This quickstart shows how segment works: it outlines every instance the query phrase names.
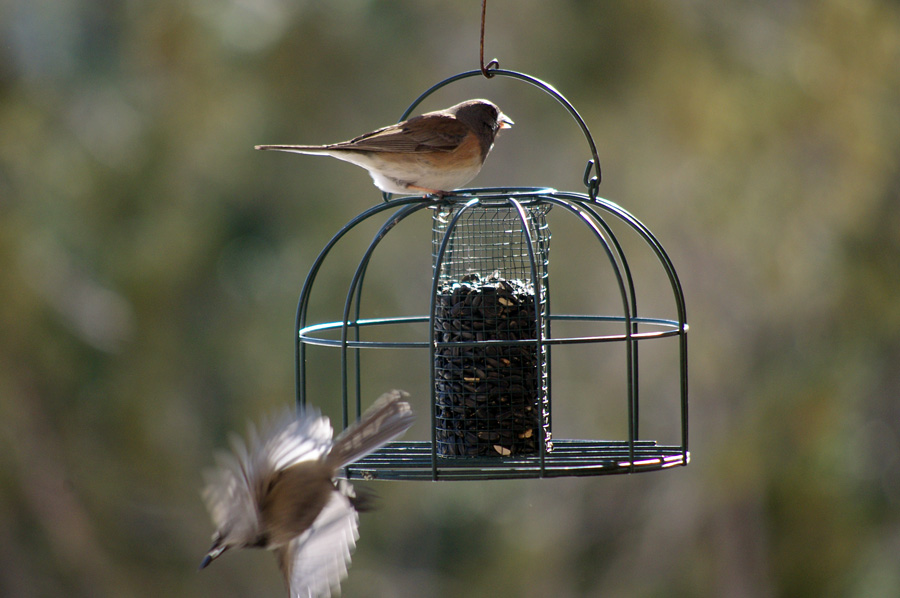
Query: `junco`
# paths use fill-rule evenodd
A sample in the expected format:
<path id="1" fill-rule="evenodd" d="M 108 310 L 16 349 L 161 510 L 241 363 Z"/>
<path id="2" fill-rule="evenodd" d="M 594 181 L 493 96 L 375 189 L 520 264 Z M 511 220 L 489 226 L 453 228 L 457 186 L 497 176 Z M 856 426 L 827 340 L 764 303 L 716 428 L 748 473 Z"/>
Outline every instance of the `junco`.
<path id="1" fill-rule="evenodd" d="M 306 154 L 328 155 L 360 166 L 368 170 L 378 188 L 389 193 L 405 194 L 416 193 L 441 195 L 465 185 L 479 173 L 500 129 L 511 127 L 513 123 L 497 106 L 488 100 L 472 99 L 443 110 L 423 114 L 340 143 L 325 145 L 259 145 L 255 149 L 284 151 Z"/>
<path id="2" fill-rule="evenodd" d="M 332 428 L 328 419 L 310 408 L 300 415 L 288 412 L 264 426 L 259 434 L 253 426 L 249 427 L 249 446 L 235 436 L 231 442 L 234 454 L 219 454 L 217 469 L 207 472 L 207 484 L 203 496 L 217 529 L 210 549 L 200 565 L 201 570 L 229 548 L 262 548 L 274 551 L 291 597 L 331 596 L 331 590 L 346 576 L 352 550 L 358 535 L 358 510 L 363 506 L 348 482 L 335 480 L 338 470 L 370 453 L 406 431 L 413 421 L 411 408 L 400 391 L 392 391 L 383 395 L 365 412 L 360 420 L 332 440 Z"/>

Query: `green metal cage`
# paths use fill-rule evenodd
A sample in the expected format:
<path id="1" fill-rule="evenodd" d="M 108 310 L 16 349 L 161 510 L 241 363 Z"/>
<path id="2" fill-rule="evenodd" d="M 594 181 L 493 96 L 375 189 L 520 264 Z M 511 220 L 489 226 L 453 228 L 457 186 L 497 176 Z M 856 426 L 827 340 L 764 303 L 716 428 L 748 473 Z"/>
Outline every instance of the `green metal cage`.
<path id="1" fill-rule="evenodd" d="M 601 174 L 596 148 L 585 123 L 567 100 L 549 84 L 521 73 L 496 69 L 491 74 L 527 82 L 555 98 L 579 124 L 592 152 L 584 176 L 587 193 L 562 192 L 547 188 L 521 187 L 464 189 L 442 197 L 389 197 L 352 219 L 332 237 L 314 262 L 301 291 L 296 318 L 296 397 L 299 407 L 308 403 L 307 379 L 317 367 L 307 349 L 312 346 L 326 347 L 340 363 L 343 427 L 364 410 L 361 362 L 373 351 L 428 352 L 430 367 L 430 441 L 397 440 L 344 470 L 349 479 L 419 480 L 463 480 L 587 476 L 660 470 L 688 464 L 688 399 L 687 322 L 682 288 L 670 258 L 649 229 L 619 205 L 596 196 Z M 628 426 L 623 440 L 560 439 L 553 435 L 551 355 L 555 347 L 611 343 L 622 348 Z M 425 209 L 432 212 L 432 279 L 406 282 L 431 286 L 429 312 L 415 316 L 363 317 L 361 305 L 367 270 L 382 241 L 405 220 Z M 548 273 L 550 234 L 546 216 L 552 211 L 573 218 L 588 229 L 599 263 L 610 270 L 621 306 L 612 313 L 554 313 Z M 675 337 L 678 395 L 667 399 L 677 404 L 679 440 L 669 444 L 641 436 L 640 345 Z M 310 314 L 310 297 L 335 248 L 363 223 L 384 218 L 348 282 L 341 320 L 315 322 Z M 638 296 L 631 269 L 620 239 L 624 230 L 633 235 L 653 253 L 671 292 L 672 317 L 654 317 L 638 311 Z M 403 114 L 401 121 L 429 94 L 457 80 L 483 74 L 476 70 L 445 79 L 421 95 Z M 394 332 L 414 326 L 421 337 L 410 339 Z M 553 334 L 562 323 L 578 333 Z"/>

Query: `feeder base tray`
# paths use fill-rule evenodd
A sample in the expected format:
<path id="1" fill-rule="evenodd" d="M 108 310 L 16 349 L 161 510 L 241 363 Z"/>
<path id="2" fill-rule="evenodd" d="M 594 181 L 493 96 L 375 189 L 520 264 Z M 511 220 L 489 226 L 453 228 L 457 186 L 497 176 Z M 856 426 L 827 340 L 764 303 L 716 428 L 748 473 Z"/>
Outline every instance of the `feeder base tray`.
<path id="1" fill-rule="evenodd" d="M 688 464 L 690 454 L 679 446 L 662 446 L 651 440 L 635 441 L 631 452 L 632 442 L 619 441 L 553 440 L 553 451 L 545 453 L 542 464 L 540 455 L 509 457 L 442 457 L 433 455 L 431 443 L 426 441 L 395 441 L 346 468 L 343 474 L 349 479 L 375 480 L 469 480 L 568 477 L 634 473 L 657 470 Z"/>

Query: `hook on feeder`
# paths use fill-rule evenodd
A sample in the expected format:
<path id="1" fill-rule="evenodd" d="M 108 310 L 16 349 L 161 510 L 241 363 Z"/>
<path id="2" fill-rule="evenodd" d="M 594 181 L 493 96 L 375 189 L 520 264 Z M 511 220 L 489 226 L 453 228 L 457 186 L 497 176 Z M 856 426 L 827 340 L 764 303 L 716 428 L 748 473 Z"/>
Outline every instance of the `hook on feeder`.
<path id="1" fill-rule="evenodd" d="M 484 60 L 484 44 L 485 26 L 486 8 L 487 0 L 482 0 L 481 26 L 480 39 L 480 68 L 482 75 L 486 78 L 491 78 L 495 75 L 490 70 L 498 69 L 500 65 L 498 59 L 493 58 L 486 66 Z"/>

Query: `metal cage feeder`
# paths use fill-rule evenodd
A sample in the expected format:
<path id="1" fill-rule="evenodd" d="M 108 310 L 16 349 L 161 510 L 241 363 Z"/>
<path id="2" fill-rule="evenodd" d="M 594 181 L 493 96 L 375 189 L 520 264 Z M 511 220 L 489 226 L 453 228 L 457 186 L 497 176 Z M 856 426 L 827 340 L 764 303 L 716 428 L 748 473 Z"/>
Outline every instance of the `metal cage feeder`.
<path id="1" fill-rule="evenodd" d="M 583 177 L 588 194 L 529 187 L 463 189 L 442 197 L 391 197 L 358 215 L 337 232 L 316 258 L 300 293 L 296 321 L 296 387 L 299 406 L 307 403 L 308 347 L 314 345 L 339 350 L 344 427 L 363 410 L 361 361 L 373 350 L 427 351 L 430 358 L 430 441 L 396 440 L 344 470 L 349 479 L 458 480 L 584 476 L 652 471 L 688 464 L 687 322 L 682 288 L 670 258 L 648 228 L 621 207 L 596 195 L 601 173 L 595 145 L 583 120 L 568 101 L 549 84 L 519 72 L 497 69 L 490 73 L 530 83 L 555 98 L 580 125 L 592 153 Z M 623 348 L 628 427 L 623 440 L 560 439 L 552 435 L 552 390 L 551 353 L 557 346 L 612 343 Z M 410 216 L 427 209 L 432 211 L 431 255 L 430 306 L 427 315 L 362 318 L 361 300 L 367 269 L 382 241 Z M 617 287 L 621 312 L 597 314 L 557 314 L 551 309 L 548 213 L 553 209 L 570 215 L 587 228 Z M 680 442 L 665 445 L 640 435 L 639 344 L 677 336 L 678 402 Z M 388 215 L 363 254 L 349 283 L 341 320 L 309 323 L 310 294 L 333 249 L 361 224 L 384 213 Z M 676 318 L 639 316 L 633 275 L 617 233 L 618 228 L 632 232 L 651 250 L 668 281 Z M 429 94 L 459 79 L 482 75 L 477 69 L 448 78 L 423 93 L 404 113 L 402 120 Z M 584 333 L 554 336 L 553 323 L 583 323 Z M 391 336 L 392 332 L 410 324 L 421 327 L 421 337 L 411 340 Z M 605 334 L 589 334 L 591 324 L 613 327 Z M 363 339 L 364 332 L 375 329 L 388 340 Z"/>

